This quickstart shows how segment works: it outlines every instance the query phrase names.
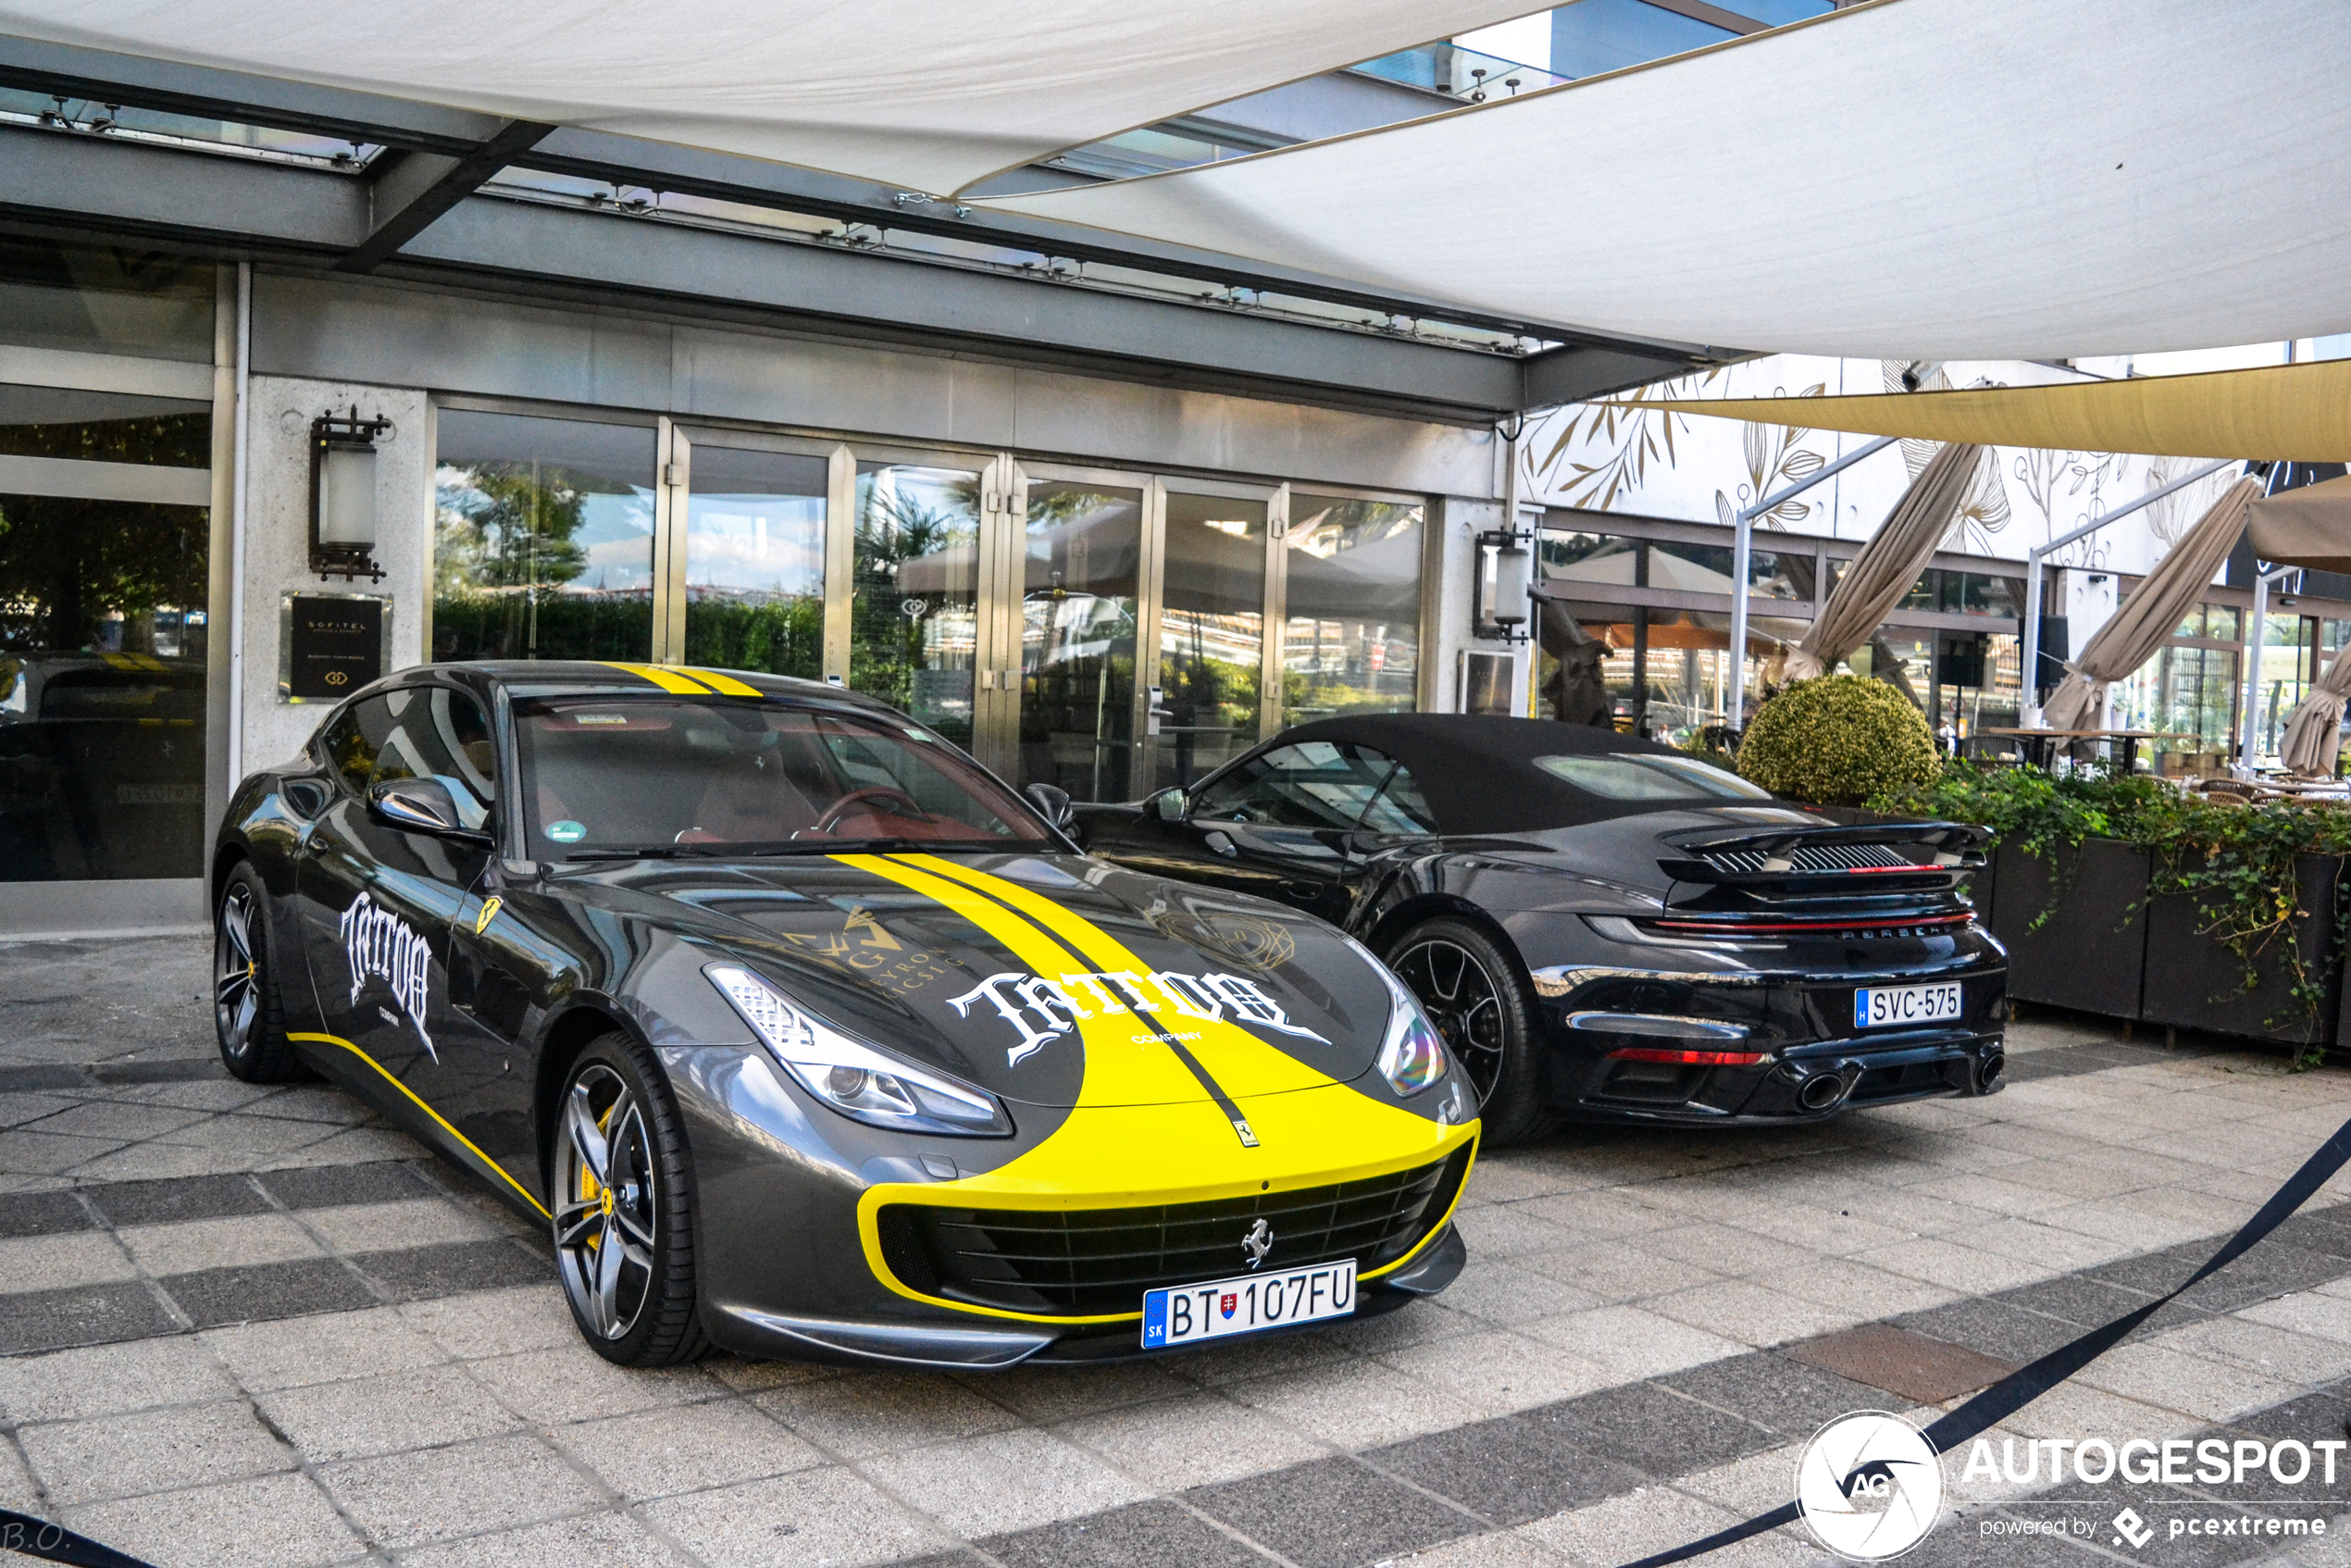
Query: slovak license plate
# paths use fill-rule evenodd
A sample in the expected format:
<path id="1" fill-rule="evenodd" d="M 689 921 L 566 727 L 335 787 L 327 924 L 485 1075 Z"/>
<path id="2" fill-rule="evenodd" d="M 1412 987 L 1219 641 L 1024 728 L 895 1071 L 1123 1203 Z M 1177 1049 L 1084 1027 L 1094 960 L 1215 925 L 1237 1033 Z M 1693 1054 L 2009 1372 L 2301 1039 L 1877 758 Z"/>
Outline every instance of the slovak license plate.
<path id="1" fill-rule="evenodd" d="M 1350 1258 L 1333 1263 L 1148 1292 L 1144 1297 L 1142 1347 L 1157 1349 L 1350 1315 L 1355 1304 L 1356 1262 Z"/>
<path id="2" fill-rule="evenodd" d="M 1859 988 L 1855 993 L 1854 1014 L 1856 1029 L 1909 1027 L 1954 1022 L 1962 1012 L 1962 988 L 1959 982 L 1885 988 Z"/>

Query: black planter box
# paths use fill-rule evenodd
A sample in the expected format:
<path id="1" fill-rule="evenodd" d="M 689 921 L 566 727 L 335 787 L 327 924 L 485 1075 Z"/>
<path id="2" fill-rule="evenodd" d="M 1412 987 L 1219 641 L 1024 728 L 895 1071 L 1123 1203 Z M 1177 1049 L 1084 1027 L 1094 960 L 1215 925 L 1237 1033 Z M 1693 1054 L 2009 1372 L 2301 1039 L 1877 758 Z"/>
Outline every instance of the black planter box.
<path id="1" fill-rule="evenodd" d="M 2328 989 L 2314 1016 L 2293 999 L 2283 937 L 2276 938 L 2255 956 L 2259 982 L 2250 992 L 2244 990 L 2244 965 L 2216 936 L 2205 935 L 2196 898 L 2183 894 L 2158 895 L 2150 902 L 2146 916 L 2146 964 L 2139 1016 L 2147 1022 L 2298 1045 L 2328 1045 L 2339 1037 L 2342 980 L 2336 951 L 2336 901 L 2342 878 L 2342 863 L 2332 857 L 2304 856 L 2296 864 L 2300 914 L 2295 929 L 2304 965 L 2312 975 L 2324 975 Z"/>
<path id="2" fill-rule="evenodd" d="M 2034 931 L 2029 927 L 2053 902 L 2050 865 L 2008 843 L 1995 851 L 1992 930 L 2010 952 L 2009 992 L 2016 999 L 2133 1019 L 2140 1016 L 2142 981 L 2147 966 L 2146 915 L 2140 908 L 2146 897 L 2151 856 L 2113 840 L 2089 840 L 2083 844 L 2069 867 L 2053 914 Z"/>

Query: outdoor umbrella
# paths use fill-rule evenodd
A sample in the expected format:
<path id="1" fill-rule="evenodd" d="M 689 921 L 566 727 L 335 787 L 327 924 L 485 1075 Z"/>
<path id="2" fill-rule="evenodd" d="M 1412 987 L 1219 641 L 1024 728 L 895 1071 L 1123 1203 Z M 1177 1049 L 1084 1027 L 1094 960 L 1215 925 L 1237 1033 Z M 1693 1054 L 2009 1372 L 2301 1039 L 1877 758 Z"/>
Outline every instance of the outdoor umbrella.
<path id="1" fill-rule="evenodd" d="M 2045 725 L 2051 729 L 2069 730 L 2090 728 L 2090 720 L 2102 715 L 2109 684 L 2133 673 L 2155 655 L 2211 582 L 2245 528 L 2248 506 L 2259 491 L 2259 482 L 2248 477 L 2233 485 L 2162 559 L 2092 639 L 2078 658 L 2065 666 L 2068 672 L 2045 709 Z"/>
<path id="2" fill-rule="evenodd" d="M 2351 572 L 2351 477 L 2342 477 L 2251 501 L 2245 535 L 2257 558 L 2267 563 L 2337 572 Z M 2332 777 L 2340 743 L 2340 726 L 2351 691 L 2351 662 L 2339 652 L 2287 720 L 2281 761 L 2296 775 L 2318 778 Z"/>
<path id="3" fill-rule="evenodd" d="M 2256 557 L 2273 566 L 2288 565 L 2338 573 L 2351 573 L 2351 476 L 2345 476 L 2255 499 L 2249 506 L 2246 537 Z"/>
<path id="4" fill-rule="evenodd" d="M 1787 656 L 1785 677 L 1791 681 L 1820 676 L 1870 640 L 1895 605 L 1912 589 L 1947 530 L 1957 509 L 1971 487 L 1985 448 L 1969 443 L 1945 445 L 1929 462 L 1836 584 L 1817 619 Z"/>

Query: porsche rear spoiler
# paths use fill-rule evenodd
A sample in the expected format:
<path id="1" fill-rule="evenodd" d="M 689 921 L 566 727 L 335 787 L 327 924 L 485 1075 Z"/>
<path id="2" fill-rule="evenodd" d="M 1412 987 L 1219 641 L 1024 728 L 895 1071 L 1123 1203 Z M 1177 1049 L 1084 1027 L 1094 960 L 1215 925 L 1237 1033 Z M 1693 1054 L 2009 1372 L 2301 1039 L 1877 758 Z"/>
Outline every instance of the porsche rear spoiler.
<path id="1" fill-rule="evenodd" d="M 1819 893 L 1882 889 L 1888 892 L 1954 887 L 1960 876 L 1984 866 L 1989 829 L 1945 820 L 1841 826 L 1828 825 L 1683 835 L 1664 840 L 1673 852 L 1660 858 L 1660 867 L 1677 881 L 1731 887 L 1761 887 Z"/>

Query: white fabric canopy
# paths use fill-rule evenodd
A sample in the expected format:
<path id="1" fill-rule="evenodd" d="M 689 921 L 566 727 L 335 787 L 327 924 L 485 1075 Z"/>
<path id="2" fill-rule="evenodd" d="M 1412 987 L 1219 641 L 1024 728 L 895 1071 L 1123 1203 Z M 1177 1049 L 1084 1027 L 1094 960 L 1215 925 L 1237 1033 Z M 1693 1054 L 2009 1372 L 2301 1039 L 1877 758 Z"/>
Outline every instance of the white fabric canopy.
<path id="1" fill-rule="evenodd" d="M 2351 205 L 2339 198 L 2351 147 L 2351 101 L 2325 69 L 2286 66 L 2351 55 L 2351 6 L 2335 0 L 2270 0 L 2257 10 L 2194 0 L 1884 0 L 1665 62 L 1379 131 L 1143 180 L 991 200 L 991 205 L 1297 265 L 1403 292 L 1643 339 L 1835 356 L 1964 359 L 2114 355 L 2269 341 L 2351 330 Z"/>
<path id="2" fill-rule="evenodd" d="M 864 176 L 943 195 L 992 172 L 1263 88 L 1514 17 L 1526 0 L 1191 0 L 1183 6 L 1138 6 L 1130 0 L 1031 0 L 1014 7 L 952 0 L 808 0 L 771 6 L 724 0 L 396 0 L 371 6 L 283 0 L 0 0 L 0 32 L 396 95 L 499 115 L 620 132 Z"/>

